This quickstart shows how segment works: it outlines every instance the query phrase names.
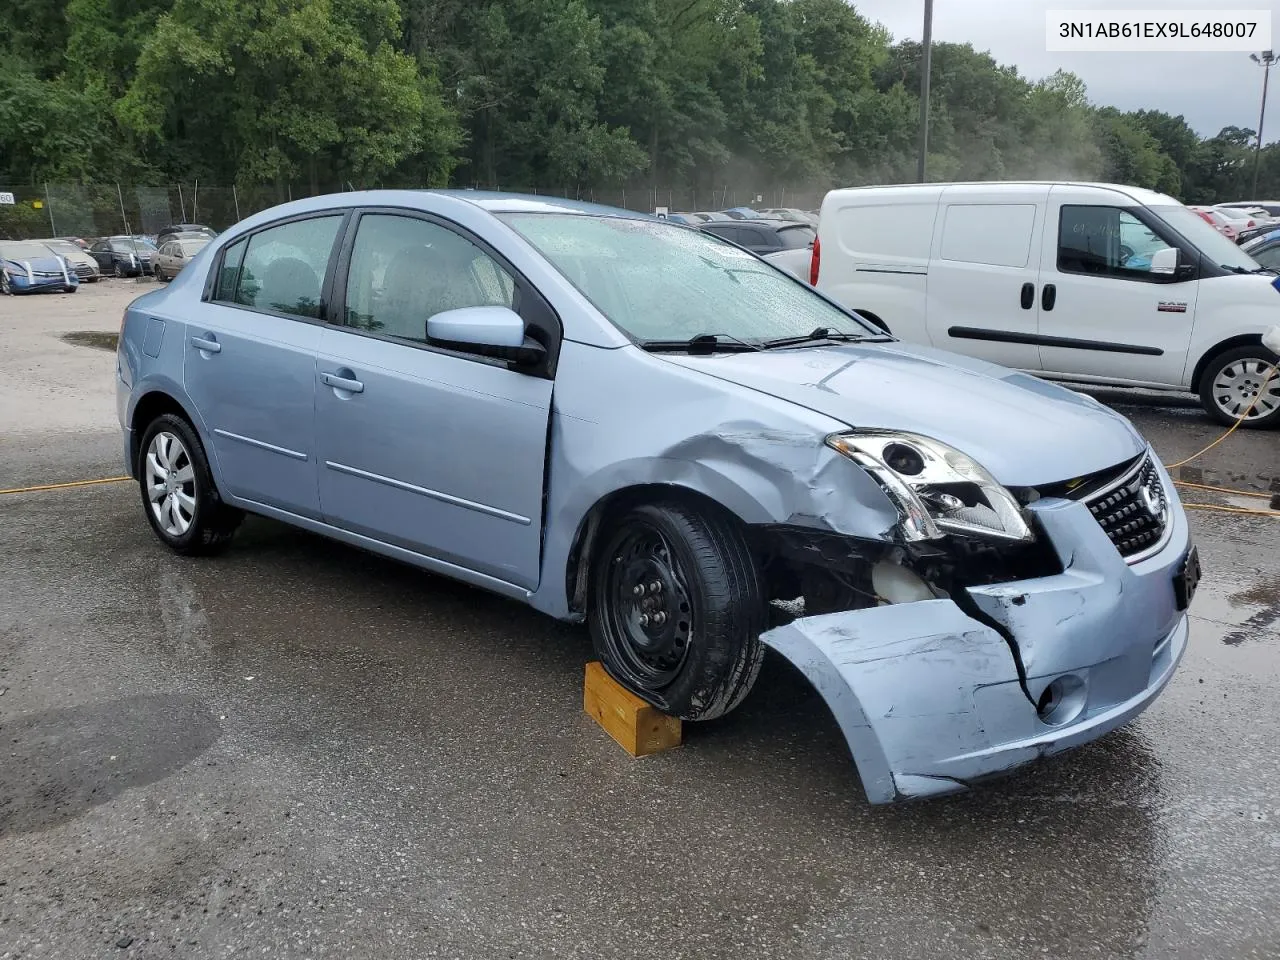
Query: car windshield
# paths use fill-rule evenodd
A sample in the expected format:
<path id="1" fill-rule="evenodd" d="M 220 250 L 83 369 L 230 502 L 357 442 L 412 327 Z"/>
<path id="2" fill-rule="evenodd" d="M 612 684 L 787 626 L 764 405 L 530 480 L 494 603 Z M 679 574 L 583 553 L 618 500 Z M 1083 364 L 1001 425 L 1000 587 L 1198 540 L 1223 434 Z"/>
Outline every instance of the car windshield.
<path id="1" fill-rule="evenodd" d="M 13 242 L 0 244 L 0 255 L 8 259 L 20 259 L 47 258 L 53 255 L 49 248 L 43 244 L 30 242 Z"/>
<path id="2" fill-rule="evenodd" d="M 1219 233 L 1194 211 L 1184 206 L 1158 206 L 1150 208 L 1154 214 L 1174 229 L 1212 261 L 1229 270 L 1257 271 L 1261 266 L 1232 241 Z"/>
<path id="3" fill-rule="evenodd" d="M 744 251 L 706 233 L 658 221 L 570 214 L 514 213 L 499 216 L 524 237 L 616 326 L 640 342 L 687 340 L 707 333 L 750 343 L 806 336 L 822 327 L 830 333 L 861 337 L 883 335 L 836 307 L 797 280 Z"/>

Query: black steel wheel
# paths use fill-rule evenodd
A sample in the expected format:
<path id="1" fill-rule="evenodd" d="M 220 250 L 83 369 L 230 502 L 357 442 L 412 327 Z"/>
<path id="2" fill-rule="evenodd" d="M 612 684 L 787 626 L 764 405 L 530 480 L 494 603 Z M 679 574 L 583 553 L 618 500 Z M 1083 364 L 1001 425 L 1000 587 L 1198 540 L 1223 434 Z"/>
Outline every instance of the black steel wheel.
<path id="1" fill-rule="evenodd" d="M 713 719 L 736 707 L 754 685 L 764 653 L 758 638 L 764 628 L 766 608 L 754 560 L 740 530 L 730 519 L 702 514 L 677 503 L 637 506 L 620 519 L 604 539 L 593 564 L 589 623 L 597 655 L 610 674 L 627 688 L 664 711 L 689 720 Z"/>

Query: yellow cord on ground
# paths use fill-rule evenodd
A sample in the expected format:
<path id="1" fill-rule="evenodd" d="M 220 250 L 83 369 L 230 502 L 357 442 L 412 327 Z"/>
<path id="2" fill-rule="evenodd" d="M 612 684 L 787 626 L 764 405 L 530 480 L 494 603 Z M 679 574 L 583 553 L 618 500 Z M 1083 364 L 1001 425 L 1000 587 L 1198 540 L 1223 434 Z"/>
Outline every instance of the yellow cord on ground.
<path id="1" fill-rule="evenodd" d="M 1223 487 L 1174 480 L 1175 485 L 1195 489 L 1235 495 L 1249 498 L 1269 500 L 1272 494 L 1246 491 Z"/>
<path id="2" fill-rule="evenodd" d="M 1267 388 L 1280 369 L 1280 364 L 1273 364 L 1261 387 L 1245 411 L 1228 430 L 1217 439 L 1201 450 L 1187 458 L 1174 464 L 1166 465 L 1166 470 L 1172 470 L 1187 464 L 1209 451 L 1228 438 L 1250 415 L 1260 399 L 1265 395 Z"/>
<path id="3" fill-rule="evenodd" d="M 25 493 L 94 485 L 129 481 L 134 478 L 124 476 L 99 479 L 85 480 L 51 484 L 47 484 L 5 489 L 0 489 L 0 495 Z"/>
<path id="4" fill-rule="evenodd" d="M 1253 509 L 1230 507 L 1207 504 L 1191 503 L 1183 503 L 1185 509 L 1197 509 L 1218 512 L 1268 517 L 1275 518 L 1280 518 L 1280 511 L 1257 510 Z"/>

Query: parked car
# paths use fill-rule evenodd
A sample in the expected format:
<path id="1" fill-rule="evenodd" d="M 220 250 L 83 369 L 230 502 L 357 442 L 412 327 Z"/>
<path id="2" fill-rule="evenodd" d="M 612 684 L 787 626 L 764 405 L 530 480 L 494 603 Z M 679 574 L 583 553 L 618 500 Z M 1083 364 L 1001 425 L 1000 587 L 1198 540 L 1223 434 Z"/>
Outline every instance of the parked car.
<path id="1" fill-rule="evenodd" d="M 1238 239 L 1241 227 L 1233 218 L 1229 217 L 1221 211 L 1211 207 L 1199 206 L 1188 207 L 1221 235 L 1234 242 Z"/>
<path id="2" fill-rule="evenodd" d="M 209 239 L 213 239 L 218 235 L 217 231 L 206 225 L 193 223 L 180 223 L 170 225 L 160 230 L 155 239 L 155 243 L 157 247 L 171 239 L 176 239 L 180 236 L 203 236 Z"/>
<path id="3" fill-rule="evenodd" d="M 1221 207 L 1213 207 L 1214 210 L 1228 218 L 1236 228 L 1237 233 L 1254 228 L 1260 225 L 1270 222 L 1270 218 L 1252 213 L 1239 208 Z"/>
<path id="4" fill-rule="evenodd" d="M 691 215 L 702 222 L 721 221 L 727 221 L 735 219 L 722 212 L 697 212 Z"/>
<path id="5" fill-rule="evenodd" d="M 737 207 L 721 211 L 727 218 L 734 220 L 747 220 L 764 219 L 763 214 L 749 207 Z"/>
<path id="6" fill-rule="evenodd" d="M 803 280 L 807 278 L 816 231 L 807 224 L 783 220 L 758 219 L 749 221 L 711 222 L 702 224 L 700 229 L 739 245 Z"/>
<path id="7" fill-rule="evenodd" d="M 818 217 L 806 211 L 794 208 L 769 208 L 758 211 L 764 216 L 769 218 L 809 224 L 816 228 L 818 223 Z"/>
<path id="8" fill-rule="evenodd" d="M 76 237 L 60 237 L 59 240 L 70 242 L 78 247 L 83 251 L 87 251 L 89 246 L 88 242 L 82 238 Z"/>
<path id="9" fill-rule="evenodd" d="M 39 241 L 56 255 L 66 259 L 81 282 L 96 282 L 101 279 L 100 269 L 96 260 L 83 248 L 72 241 L 60 239 L 51 239 Z"/>
<path id="10" fill-rule="evenodd" d="M 1178 495 L 1159 459 L 1124 417 L 1077 393 L 989 364 L 898 342 L 821 294 L 720 239 L 645 215 L 565 200 L 475 192 L 381 191 L 306 198 L 257 214 L 227 230 L 172 282 L 133 301 L 125 313 L 116 361 L 125 468 L 138 480 L 140 507 L 158 539 L 180 554 L 211 553 L 227 545 L 245 511 L 263 515 L 511 597 L 561 619 L 587 622 L 598 657 L 617 681 L 669 714 L 705 721 L 732 710 L 752 689 L 767 645 L 791 660 L 828 700 L 872 802 L 960 791 L 976 779 L 1089 741 L 1131 720 L 1159 695 L 1182 657 L 1199 565 Z"/>
<path id="11" fill-rule="evenodd" d="M 1250 202 L 1246 201 L 1221 204 L 1217 206 L 1224 208 L 1236 208 L 1256 210 L 1261 210 L 1268 217 L 1280 219 L 1280 201 Z"/>
<path id="12" fill-rule="evenodd" d="M 77 291 L 79 282 L 75 272 L 66 261 L 42 243 L 33 241 L 0 241 L 0 294 L 11 295 L 47 291 L 73 293 Z"/>
<path id="13" fill-rule="evenodd" d="M 147 241 L 127 236 L 116 236 L 97 240 L 89 247 L 89 252 L 98 264 L 101 272 L 117 277 L 139 276 L 153 272 L 153 264 L 156 248 Z"/>
<path id="14" fill-rule="evenodd" d="M 1258 225 L 1252 228 L 1237 232 L 1234 238 L 1234 242 L 1238 245 L 1243 245 L 1248 241 L 1267 234 L 1280 227 L 1280 221 L 1267 220 L 1265 221 L 1260 221 Z"/>
<path id="15" fill-rule="evenodd" d="M 1262 266 L 1273 271 L 1280 272 L 1280 228 L 1272 227 L 1269 231 L 1257 236 L 1241 245 L 1241 249 Z"/>
<path id="16" fill-rule="evenodd" d="M 1278 359 L 1261 341 L 1280 311 L 1280 294 L 1266 269 L 1173 198 L 1139 188 L 1069 183 L 967 183 L 834 190 L 825 197 L 811 273 L 819 289 L 906 340 L 955 351 L 1063 381 L 1198 392 L 1205 410 L 1223 423 L 1257 427 L 1280 426 L 1280 376 L 1263 388 L 1263 372 Z"/>
<path id="17" fill-rule="evenodd" d="M 179 238 L 168 240 L 159 247 L 155 260 L 154 273 L 158 281 L 172 280 L 186 265 L 192 258 L 209 243 L 211 238 L 179 235 Z"/>
<path id="18" fill-rule="evenodd" d="M 704 221 L 696 214 L 678 212 L 676 213 L 668 213 L 665 218 L 672 222 L 682 224 L 688 226 L 697 226 Z"/>

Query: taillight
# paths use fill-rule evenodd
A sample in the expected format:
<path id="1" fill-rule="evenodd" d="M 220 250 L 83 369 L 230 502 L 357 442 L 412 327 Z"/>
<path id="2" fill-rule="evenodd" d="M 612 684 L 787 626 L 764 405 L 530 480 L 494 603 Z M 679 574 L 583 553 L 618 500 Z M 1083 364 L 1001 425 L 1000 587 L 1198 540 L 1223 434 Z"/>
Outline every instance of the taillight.
<path id="1" fill-rule="evenodd" d="M 819 275 L 821 255 L 820 246 L 820 239 L 815 237 L 812 249 L 809 276 L 809 281 L 810 285 L 816 287 Z"/>

